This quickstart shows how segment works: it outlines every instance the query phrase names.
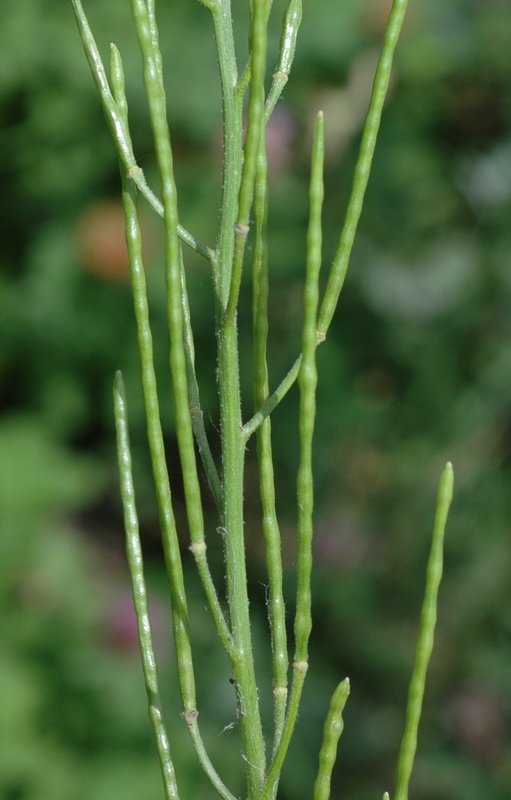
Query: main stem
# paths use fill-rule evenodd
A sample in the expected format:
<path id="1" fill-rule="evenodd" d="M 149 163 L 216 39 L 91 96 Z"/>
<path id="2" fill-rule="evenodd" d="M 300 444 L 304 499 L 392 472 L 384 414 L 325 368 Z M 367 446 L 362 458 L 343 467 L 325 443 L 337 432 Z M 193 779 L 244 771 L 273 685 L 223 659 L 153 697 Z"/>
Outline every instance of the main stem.
<path id="1" fill-rule="evenodd" d="M 218 241 L 218 259 L 215 280 L 217 308 L 218 366 L 223 472 L 226 581 L 233 649 L 231 660 L 235 679 L 239 720 L 245 764 L 249 800 L 259 799 L 266 769 L 264 743 L 259 708 L 252 649 L 245 557 L 243 503 L 243 481 L 245 442 L 242 427 L 239 381 L 237 315 L 226 313 L 231 285 L 235 231 L 242 166 L 242 96 L 238 89 L 238 79 L 229 0 L 223 0 L 215 7 L 211 7 L 216 37 L 222 89 L 224 126 L 224 166 L 221 220 Z"/>

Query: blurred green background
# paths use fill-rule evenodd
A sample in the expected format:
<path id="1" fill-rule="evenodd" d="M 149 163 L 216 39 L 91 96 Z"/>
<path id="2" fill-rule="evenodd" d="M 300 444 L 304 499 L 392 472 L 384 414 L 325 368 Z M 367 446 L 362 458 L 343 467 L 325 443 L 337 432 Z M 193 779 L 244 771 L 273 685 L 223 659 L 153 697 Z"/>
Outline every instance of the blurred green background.
<path id="1" fill-rule="evenodd" d="M 328 340 L 318 351 L 320 380 L 316 451 L 315 613 L 308 684 L 280 796 L 284 800 L 310 798 L 328 698 L 337 680 L 349 675 L 352 686 L 331 797 L 369 800 L 392 788 L 424 581 L 437 480 L 447 457 L 455 463 L 456 493 L 448 531 L 439 623 L 412 791 L 415 800 L 507 800 L 511 795 L 511 552 L 510 548 L 511 340 L 511 6 L 504 0 L 412 0 L 401 42 L 351 269 Z M 126 273 L 117 163 L 68 3 L 57 0 L 3 0 L 0 6 L 0 312 L 0 799 L 10 800 L 158 800 L 162 791 L 147 715 L 127 579 L 115 460 L 111 394 L 113 372 L 121 367 L 127 381 L 139 503 L 162 678 L 183 798 L 215 796 L 200 776 L 179 710 L 169 624 L 169 600 L 163 570 L 145 438 L 132 308 Z M 271 385 L 276 385 L 299 350 L 310 131 L 318 108 L 325 110 L 327 139 L 324 265 L 333 257 L 388 6 L 386 0 L 320 0 L 306 5 L 294 71 L 268 132 L 271 179 Z M 220 197 L 221 107 L 209 13 L 198 2 L 160 3 L 159 15 L 182 223 L 207 243 L 214 243 Z M 188 551 L 168 380 L 160 229 L 149 209 L 142 209 L 165 431 L 196 640 L 201 720 L 213 759 L 234 792 L 242 792 L 233 692 L 227 660 L 218 649 Z M 86 8 L 105 59 L 111 39 L 120 47 L 125 63 L 135 151 L 151 182 L 157 185 L 139 61 L 127 0 L 87 0 Z M 246 524 L 256 648 L 266 726 L 270 726 L 265 580 L 253 445 L 248 451 Z M 275 444 L 290 622 L 292 618 L 297 395 L 293 390 L 275 414 Z M 211 286 L 206 263 L 187 253 L 202 400 L 213 437 L 217 420 Z M 251 414 L 250 293 L 244 286 L 240 322 L 245 418 Z M 211 558 L 221 582 L 223 568 L 212 504 L 205 490 Z M 270 70 L 274 63 L 284 0 L 274 0 Z M 236 1 L 234 11 L 242 62 L 246 30 L 246 4 Z"/>

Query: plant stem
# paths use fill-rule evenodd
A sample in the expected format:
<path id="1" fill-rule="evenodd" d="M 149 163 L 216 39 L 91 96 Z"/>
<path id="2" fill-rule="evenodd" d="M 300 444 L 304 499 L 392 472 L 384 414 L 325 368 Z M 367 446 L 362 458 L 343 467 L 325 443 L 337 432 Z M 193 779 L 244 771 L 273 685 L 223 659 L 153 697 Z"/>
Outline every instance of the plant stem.
<path id="1" fill-rule="evenodd" d="M 453 492 L 453 484 L 454 478 L 452 465 L 449 461 L 442 472 L 439 485 L 431 550 L 427 570 L 426 587 L 421 616 L 419 636 L 416 649 L 414 669 L 409 690 L 405 727 L 401 745 L 398 763 L 396 792 L 394 800 L 408 800 L 408 788 L 414 761 L 417 744 L 417 736 L 425 687 L 427 669 L 432 651 L 437 615 L 437 597 L 443 569 L 443 546 L 445 529 Z"/>
<path id="2" fill-rule="evenodd" d="M 253 661 L 245 562 L 243 499 L 243 477 L 245 442 L 242 432 L 239 379 L 236 307 L 242 255 L 239 246 L 240 230 L 238 229 L 238 259 L 234 276 L 233 261 L 240 197 L 245 204 L 250 188 L 245 177 L 245 188 L 240 195 L 242 168 L 242 93 L 236 90 L 238 80 L 231 19 L 231 3 L 227 0 L 220 0 L 215 4 L 210 4 L 217 46 L 222 92 L 224 128 L 224 166 L 221 220 L 219 233 L 217 270 L 214 274 L 217 306 L 219 387 L 222 448 L 223 496 L 227 596 L 235 654 L 231 661 L 235 678 L 239 720 L 242 739 L 249 800 L 258 799 L 265 770 L 264 744 Z"/>

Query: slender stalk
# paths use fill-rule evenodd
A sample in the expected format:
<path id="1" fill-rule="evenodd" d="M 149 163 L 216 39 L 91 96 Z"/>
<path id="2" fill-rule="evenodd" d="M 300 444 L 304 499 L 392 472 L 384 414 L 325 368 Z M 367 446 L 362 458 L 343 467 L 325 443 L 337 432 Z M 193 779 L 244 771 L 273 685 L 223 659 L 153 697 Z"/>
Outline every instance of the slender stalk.
<path id="1" fill-rule="evenodd" d="M 283 576 L 281 550 L 281 539 L 275 504 L 275 491 L 271 435 L 271 422 L 268 417 L 257 431 L 257 448 L 259 468 L 260 492 L 263 516 L 262 524 L 265 541 L 269 593 L 268 603 L 271 637 L 273 669 L 274 721 L 274 738 L 273 747 L 274 753 L 280 744 L 284 725 L 288 691 L 288 668 L 289 664 L 285 620 L 285 606 L 282 584 Z M 256 409 L 262 405 L 269 392 L 267 360 L 268 312 L 269 279 L 268 272 L 267 223 L 268 200 L 267 163 L 263 138 L 260 144 L 255 189 L 254 209 L 256 232 L 254 251 L 253 280 L 254 358 L 254 397 Z"/>
<path id="2" fill-rule="evenodd" d="M 312 567 L 313 503 L 312 446 L 315 417 L 315 397 L 317 381 L 317 372 L 315 360 L 316 346 L 317 314 L 319 298 L 319 275 L 321 263 L 321 247 L 322 243 L 321 216 L 323 198 L 324 124 L 322 112 L 317 117 L 313 146 L 311 174 L 309 193 L 310 215 L 307 236 L 307 265 L 304 298 L 304 321 L 302 339 L 303 356 L 298 379 L 300 392 L 299 428 L 300 434 L 300 459 L 297 484 L 298 526 L 297 579 L 296 608 L 294 627 L 295 639 L 295 652 L 291 695 L 282 738 L 267 776 L 265 797 L 272 798 L 276 791 L 281 767 L 284 760 L 296 720 L 304 681 L 308 666 L 308 642 L 312 625 L 310 580 Z"/>
<path id="3" fill-rule="evenodd" d="M 252 434 L 272 412 L 284 397 L 295 382 L 299 373 L 302 361 L 302 354 L 296 360 L 292 367 L 275 391 L 265 400 L 263 404 L 250 420 L 243 425 L 243 433 L 247 441 Z"/>
<path id="4" fill-rule="evenodd" d="M 426 674 L 432 650 L 437 616 L 437 597 L 443 569 L 443 546 L 445 529 L 453 492 L 454 477 L 452 465 L 449 461 L 442 472 L 439 485 L 436 511 L 431 550 L 427 570 L 426 587 L 421 616 L 419 636 L 416 649 L 414 669 L 409 690 L 405 727 L 400 750 L 397 773 L 397 786 L 394 800 L 408 800 L 408 788 L 417 746 L 417 736 L 425 687 Z"/>
<path id="5" fill-rule="evenodd" d="M 166 800 L 179 800 L 179 796 L 160 694 L 157 669 L 153 645 L 150 620 L 148 611 L 147 594 L 143 568 L 143 562 L 133 481 L 128 426 L 127 406 L 122 375 L 118 371 L 114 384 L 114 402 L 120 484 L 124 515 L 128 561 L 130 572 L 144 677 L 149 709 L 149 716 L 153 727 L 163 780 Z"/>
<path id="6" fill-rule="evenodd" d="M 150 188 L 147 183 L 142 169 L 138 166 L 134 166 L 128 170 L 127 175 L 135 184 L 140 192 L 160 217 L 163 219 L 164 214 L 163 205 Z M 180 224 L 178 224 L 178 237 L 193 250 L 208 260 L 214 267 L 216 263 L 216 251 L 204 244 L 196 237 L 189 232 Z"/>
<path id="7" fill-rule="evenodd" d="M 182 715 L 188 727 L 199 761 L 217 792 L 224 800 L 238 800 L 226 787 L 218 775 L 208 755 L 198 728 L 198 711 L 184 712 Z"/>
<path id="8" fill-rule="evenodd" d="M 308 667 L 308 663 L 304 661 L 294 661 L 293 666 L 293 678 L 285 722 L 280 741 L 278 746 L 273 755 L 271 763 L 267 773 L 263 796 L 264 800 L 274 800 L 277 793 L 281 770 L 290 744 L 297 717 L 304 683 Z"/>
<path id="9" fill-rule="evenodd" d="M 184 332 L 184 341 L 188 386 L 188 400 L 193 429 L 199 452 L 209 485 L 218 510 L 221 522 L 223 518 L 223 502 L 221 481 L 211 451 L 204 424 L 204 418 L 200 403 L 199 390 L 195 370 L 195 350 L 186 283 L 186 275 L 182 266 L 182 297 Z"/>
<path id="10" fill-rule="evenodd" d="M 349 681 L 346 677 L 337 687 L 331 699 L 327 716 L 324 725 L 323 740 L 319 757 L 319 767 L 314 788 L 313 800 L 329 800 L 331 785 L 331 777 L 336 758 L 338 742 L 344 727 L 342 714 L 350 689 Z"/>

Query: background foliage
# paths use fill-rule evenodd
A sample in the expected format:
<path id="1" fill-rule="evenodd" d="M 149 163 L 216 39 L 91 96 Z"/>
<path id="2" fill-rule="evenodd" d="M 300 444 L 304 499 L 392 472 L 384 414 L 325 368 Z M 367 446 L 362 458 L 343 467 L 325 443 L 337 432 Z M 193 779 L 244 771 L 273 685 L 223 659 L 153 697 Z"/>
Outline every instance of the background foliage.
<path id="1" fill-rule="evenodd" d="M 310 672 L 292 757 L 283 781 L 282 800 L 309 797 L 328 697 L 336 681 L 348 674 L 352 684 L 333 797 L 366 800 L 391 787 L 420 605 L 438 474 L 447 457 L 454 463 L 458 483 L 448 531 L 441 613 L 413 788 L 416 800 L 503 800 L 510 796 L 511 633 L 510 472 L 511 424 L 511 9 L 504 0 L 411 1 L 356 247 L 337 317 L 319 354 L 320 386 L 316 452 L 318 489 L 314 626 Z M 0 8 L 0 405 L 0 625 L 3 646 L 0 653 L 0 797 L 6 800 L 156 800 L 162 793 L 147 718 L 124 562 L 111 404 L 113 370 L 122 368 L 128 387 L 144 538 L 153 580 L 153 602 L 169 708 L 174 708 L 167 592 L 162 572 L 139 389 L 138 362 L 124 249 L 117 162 L 78 39 L 70 6 L 57 0 L 4 0 Z M 349 187 L 363 117 L 388 4 L 382 0 L 322 0 L 306 10 L 292 76 L 269 133 L 273 204 L 271 249 L 275 290 L 271 310 L 271 378 L 273 386 L 298 353 L 310 134 L 317 108 L 325 110 L 327 137 L 325 256 L 328 261 Z M 213 241 L 219 200 L 220 96 L 208 13 L 197 2 L 160 4 L 160 24 L 183 223 L 204 241 Z M 235 719 L 227 662 L 217 650 L 197 585 L 191 611 L 201 639 L 197 662 L 206 663 L 208 683 L 199 705 L 216 763 L 232 768 L 236 731 L 222 729 Z M 113 38 L 123 51 L 136 152 L 150 178 L 153 156 L 129 6 L 114 0 L 88 0 L 87 10 L 104 53 Z M 217 417 L 211 287 L 206 266 L 191 256 L 188 268 L 204 407 L 214 426 Z M 294 558 L 292 500 L 295 490 L 297 393 L 293 392 L 274 416 L 287 564 Z M 265 597 L 257 494 L 249 460 L 247 536 L 261 671 L 265 683 Z M 166 373 L 166 328 L 158 228 L 148 210 L 146 221 L 155 335 L 162 343 L 157 357 Z M 183 795 L 207 797 L 177 713 L 173 715 L 182 767 Z M 172 478 L 179 498 L 179 475 L 172 471 L 174 440 L 168 387 L 162 384 L 164 419 Z M 244 42 L 244 4 L 236 4 L 236 23 Z M 249 338 L 241 358 L 250 375 Z M 246 286 L 244 298 L 248 331 L 251 300 Z M 186 579 L 196 586 L 191 562 Z M 277 17 L 286 4 L 274 1 Z"/>

